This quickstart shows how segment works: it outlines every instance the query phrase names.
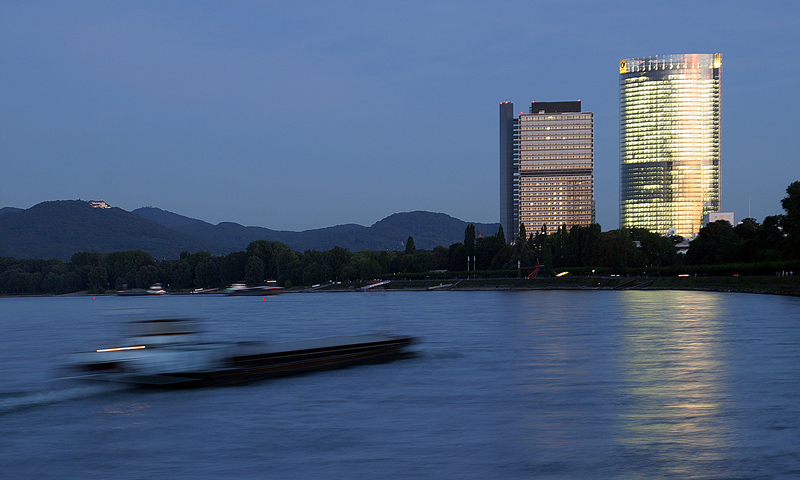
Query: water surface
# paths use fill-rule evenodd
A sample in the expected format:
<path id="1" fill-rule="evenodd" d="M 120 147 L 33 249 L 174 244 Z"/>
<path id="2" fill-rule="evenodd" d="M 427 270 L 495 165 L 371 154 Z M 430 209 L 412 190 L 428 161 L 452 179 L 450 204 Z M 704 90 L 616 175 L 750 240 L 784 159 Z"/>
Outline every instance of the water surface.
<path id="1" fill-rule="evenodd" d="M 550 479 L 639 478 L 766 479 L 800 479 L 800 306 L 799 298 L 706 292 L 582 291 L 466 292 L 418 292 L 285 294 L 275 297 L 169 296 L 155 298 L 89 297 L 0 298 L 0 478 L 279 478 Z M 422 336 L 417 358 L 231 387 L 178 391 L 147 391 L 64 385 L 53 380 L 53 365 L 59 354 L 109 345 L 127 318 L 163 316 L 200 317 L 210 339 L 287 341 L 328 336 L 383 332 Z"/>

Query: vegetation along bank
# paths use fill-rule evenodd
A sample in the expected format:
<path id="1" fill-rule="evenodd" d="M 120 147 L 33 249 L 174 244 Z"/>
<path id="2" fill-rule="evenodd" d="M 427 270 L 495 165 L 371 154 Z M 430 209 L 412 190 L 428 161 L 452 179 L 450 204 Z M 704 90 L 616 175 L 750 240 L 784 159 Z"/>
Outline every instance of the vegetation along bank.
<path id="1" fill-rule="evenodd" d="M 338 246 L 326 251 L 308 250 L 298 253 L 279 241 L 251 241 L 245 250 L 215 257 L 210 252 L 181 253 L 179 258 L 158 260 L 142 249 L 107 253 L 79 252 L 72 255 L 70 261 L 0 257 L 0 294 L 63 294 L 82 291 L 98 293 L 124 289 L 146 288 L 157 282 L 174 292 L 206 288 L 222 288 L 240 281 L 254 286 L 269 281 L 290 289 L 304 289 L 316 285 L 362 285 L 377 278 L 392 280 L 387 289 L 403 288 L 403 281 L 417 281 L 416 288 L 458 283 L 451 288 L 551 288 L 688 289 L 797 294 L 796 278 L 800 278 L 800 181 L 787 187 L 787 197 L 780 202 L 786 214 L 766 217 L 762 223 L 748 217 L 735 227 L 724 221 L 713 222 L 702 228 L 685 253 L 680 253 L 684 238 L 663 236 L 640 229 L 620 229 L 604 232 L 598 224 L 547 231 L 547 226 L 529 234 L 522 225 L 510 245 L 501 227 L 495 235 L 478 237 L 474 225 L 466 226 L 463 242 L 427 250 L 415 248 L 413 237 L 408 237 L 403 251 L 363 250 L 354 253 Z"/>

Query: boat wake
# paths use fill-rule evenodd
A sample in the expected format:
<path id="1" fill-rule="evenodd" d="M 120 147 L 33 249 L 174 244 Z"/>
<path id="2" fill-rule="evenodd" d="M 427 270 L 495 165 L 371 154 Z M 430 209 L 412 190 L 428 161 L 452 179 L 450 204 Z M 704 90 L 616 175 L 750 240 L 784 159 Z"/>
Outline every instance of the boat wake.
<path id="1" fill-rule="evenodd" d="M 0 414 L 3 414 L 19 410 L 45 405 L 86 398 L 110 392 L 116 390 L 106 385 L 100 385 L 96 386 L 91 386 L 73 387 L 39 391 L 31 392 L 23 392 L 4 394 L 0 394 Z"/>
<path id="2" fill-rule="evenodd" d="M 460 358 L 464 356 L 464 354 L 460 352 L 451 350 L 418 350 L 412 352 L 415 358 L 440 359 Z"/>

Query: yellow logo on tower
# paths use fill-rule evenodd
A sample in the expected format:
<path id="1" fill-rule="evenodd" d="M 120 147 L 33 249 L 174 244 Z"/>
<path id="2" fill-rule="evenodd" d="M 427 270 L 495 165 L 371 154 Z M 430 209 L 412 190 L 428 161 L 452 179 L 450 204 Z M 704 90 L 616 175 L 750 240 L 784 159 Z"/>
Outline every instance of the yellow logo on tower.
<path id="1" fill-rule="evenodd" d="M 619 73 L 622 74 L 628 73 L 627 72 L 627 61 L 628 60 L 624 59 L 620 61 Z"/>

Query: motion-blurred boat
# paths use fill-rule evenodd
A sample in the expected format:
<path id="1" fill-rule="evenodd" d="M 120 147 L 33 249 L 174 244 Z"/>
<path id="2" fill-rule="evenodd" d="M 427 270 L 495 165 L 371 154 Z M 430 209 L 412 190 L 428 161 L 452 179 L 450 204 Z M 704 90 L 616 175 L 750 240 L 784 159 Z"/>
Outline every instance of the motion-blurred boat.
<path id="1" fill-rule="evenodd" d="M 138 289 L 124 290 L 117 291 L 117 295 L 122 296 L 133 296 L 156 295 L 163 295 L 168 293 L 162 286 L 160 283 L 152 284 L 147 290 L 142 289 Z"/>
<path id="2" fill-rule="evenodd" d="M 157 319 L 131 322 L 132 331 L 119 346 L 68 355 L 63 364 L 64 377 L 70 379 L 125 383 L 142 386 L 179 388 L 244 383 L 276 377 L 299 374 L 319 370 L 345 367 L 360 364 L 390 361 L 408 356 L 408 347 L 417 341 L 414 337 L 379 334 L 328 338 L 276 344 L 256 342 L 224 343 L 203 343 L 196 321 L 188 319 Z"/>
<path id="3" fill-rule="evenodd" d="M 245 284 L 241 283 L 236 283 L 225 289 L 225 293 L 229 295 L 247 295 L 258 296 L 275 295 L 281 293 L 284 289 L 283 287 L 271 286 L 255 286 L 249 287 Z"/>

